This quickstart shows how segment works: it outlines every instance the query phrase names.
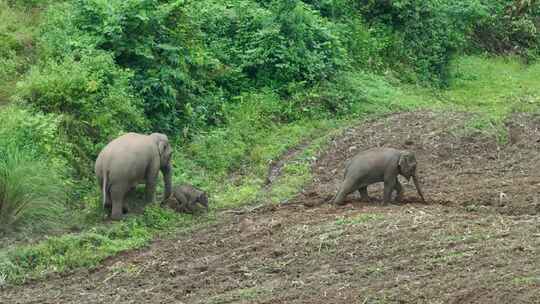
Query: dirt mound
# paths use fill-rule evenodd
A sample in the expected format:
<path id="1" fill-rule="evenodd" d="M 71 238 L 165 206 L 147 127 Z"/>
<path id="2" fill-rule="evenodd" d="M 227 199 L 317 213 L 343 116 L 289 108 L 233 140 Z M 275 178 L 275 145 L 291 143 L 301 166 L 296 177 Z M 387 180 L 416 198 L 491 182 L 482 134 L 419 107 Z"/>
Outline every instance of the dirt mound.
<path id="1" fill-rule="evenodd" d="M 419 175 L 428 202 L 448 205 L 467 206 L 471 209 L 481 209 L 485 206 L 504 214 L 539 214 L 540 207 L 540 117 L 536 116 L 516 115 L 508 125 L 509 131 L 508 144 L 500 145 L 494 135 L 487 135 L 466 126 L 475 118 L 469 113 L 453 113 L 417 112 L 395 114 L 387 117 L 367 122 L 356 127 L 346 130 L 343 136 L 334 140 L 330 149 L 318 159 L 313 168 L 316 177 L 313 184 L 307 188 L 298 199 L 305 202 L 315 200 L 314 204 L 328 200 L 331 194 L 336 193 L 339 185 L 342 180 L 345 161 L 360 151 L 375 147 L 390 147 L 415 151 L 419 163 Z M 413 202 L 418 200 L 412 183 L 406 186 L 406 201 Z M 369 187 L 368 191 L 376 198 L 382 199 L 382 184 Z M 357 193 L 349 198 L 350 202 L 360 201 Z"/>
<path id="2" fill-rule="evenodd" d="M 507 145 L 499 145 L 493 137 L 467 131 L 464 127 L 472 117 L 468 114 L 423 112 L 397 114 L 367 122 L 345 131 L 314 164 L 315 181 L 296 199 L 296 204 L 259 208 L 254 212 L 239 213 L 224 212 L 218 224 L 170 239 L 157 241 L 146 249 L 127 253 L 110 259 L 97 269 L 56 276 L 40 282 L 0 289 L 0 303 L 330 303 L 540 303 L 540 222 L 537 198 L 539 187 L 539 119 L 519 114 L 508 128 L 521 128 Z M 335 192 L 343 174 L 343 162 L 357 151 L 375 146 L 391 146 L 415 151 L 420 162 L 420 173 L 429 204 L 418 204 L 411 185 L 405 186 L 407 196 L 403 205 L 360 202 L 358 196 L 349 198 L 350 204 L 339 207 L 319 203 Z M 380 184 L 369 189 L 373 197 L 382 197 Z"/>

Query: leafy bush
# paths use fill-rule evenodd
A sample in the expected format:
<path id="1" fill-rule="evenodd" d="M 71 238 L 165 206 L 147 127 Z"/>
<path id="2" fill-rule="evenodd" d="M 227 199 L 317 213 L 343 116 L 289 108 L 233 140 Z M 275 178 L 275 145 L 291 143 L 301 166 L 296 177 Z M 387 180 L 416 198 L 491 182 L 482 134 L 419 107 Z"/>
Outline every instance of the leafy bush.
<path id="1" fill-rule="evenodd" d="M 216 56 L 229 70 L 228 75 L 238 88 L 246 88 L 245 79 L 253 86 L 260 87 L 266 86 L 281 89 L 287 89 L 287 84 L 295 82 L 306 82 L 312 84 L 324 79 L 330 78 L 347 63 L 347 55 L 337 36 L 333 33 L 334 25 L 322 18 L 315 10 L 299 1 L 292 0 L 282 1 L 274 1 L 264 7 L 253 1 L 208 1 L 193 2 L 190 7 L 190 14 L 204 34 L 205 42 Z"/>
<path id="2" fill-rule="evenodd" d="M 0 127 L 0 230 L 5 231 L 16 229 L 35 230 L 41 230 L 61 225 L 66 220 L 62 218 L 66 210 L 66 187 L 69 187 L 68 170 L 61 154 L 67 152 L 69 148 L 58 140 L 58 119 L 52 116 L 34 115 L 27 111 L 10 107 L 0 112 L 0 120 L 4 123 Z"/>
<path id="3" fill-rule="evenodd" d="M 473 37 L 473 42 L 476 47 L 496 54 L 515 53 L 527 56 L 538 53 L 540 40 L 540 34 L 539 29 L 540 23 L 538 19 L 540 15 L 540 5 L 537 1 L 523 0 L 496 0 L 494 1 L 483 1 L 488 8 L 488 12 L 487 16 L 479 21 L 476 26 Z"/>
<path id="4" fill-rule="evenodd" d="M 465 1 L 437 0 L 404 0 L 388 1 L 362 0 L 360 10 L 362 14 L 375 28 L 390 29 L 390 33 L 382 29 L 381 33 L 391 34 L 393 47 L 388 60 L 397 63 L 403 63 L 414 68 L 415 74 L 408 77 L 417 78 L 421 81 L 433 81 L 440 84 L 445 84 L 448 79 L 448 65 L 452 56 L 467 46 L 468 38 L 474 27 L 475 22 L 486 14 L 486 7 L 476 0 Z"/>
<path id="5" fill-rule="evenodd" d="M 129 81 L 132 76 L 129 72 L 116 67 L 110 55 L 102 52 L 94 52 L 83 55 L 79 58 L 67 57 L 60 61 L 50 60 L 32 68 L 27 76 L 17 87 L 17 100 L 30 105 L 39 110 L 46 113 L 55 113 L 59 115 L 62 128 L 67 134 L 69 140 L 72 144 L 74 155 L 64 155 L 70 160 L 79 173 L 87 173 L 92 165 L 89 156 L 92 160 L 107 141 L 125 131 L 136 131 L 145 130 L 147 123 L 141 111 L 141 102 L 133 92 L 129 85 Z"/>
<path id="6" fill-rule="evenodd" d="M 48 53 L 60 55 L 67 53 L 75 54 L 87 49 L 95 49 L 110 53 L 115 64 L 134 72 L 128 84 L 141 96 L 145 115 L 151 123 L 153 130 L 174 134 L 186 127 L 198 127 L 208 124 L 215 124 L 221 120 L 220 111 L 222 102 L 219 90 L 215 89 L 212 78 L 215 63 L 198 44 L 196 31 L 190 26 L 190 22 L 183 12 L 183 1 L 133 0 L 125 1 L 77 0 L 67 4 L 60 4 L 49 9 L 50 21 L 46 28 L 43 44 Z"/>

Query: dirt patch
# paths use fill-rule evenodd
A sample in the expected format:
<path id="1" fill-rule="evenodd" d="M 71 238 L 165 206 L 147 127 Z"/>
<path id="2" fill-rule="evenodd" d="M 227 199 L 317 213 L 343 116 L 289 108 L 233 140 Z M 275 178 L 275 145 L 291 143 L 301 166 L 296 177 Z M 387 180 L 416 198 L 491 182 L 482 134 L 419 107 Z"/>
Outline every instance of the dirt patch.
<path id="1" fill-rule="evenodd" d="M 539 214 L 540 207 L 540 116 L 515 115 L 509 128 L 510 139 L 506 145 L 498 144 L 494 135 L 488 135 L 467 127 L 469 121 L 475 118 L 469 113 L 452 113 L 418 112 L 396 114 L 382 119 L 371 121 L 345 131 L 344 135 L 334 140 L 331 148 L 318 160 L 313 168 L 316 177 L 314 183 L 304 191 L 298 199 L 312 201 L 318 197 L 320 202 L 328 200 L 330 193 L 335 193 L 343 177 L 344 162 L 360 151 L 374 147 L 391 147 L 415 151 L 419 164 L 419 174 L 427 200 L 432 203 L 461 206 L 467 206 L 471 209 L 483 209 L 486 205 L 490 210 L 505 214 Z M 409 201 L 417 201 L 413 184 L 403 180 Z M 382 198 L 382 184 L 372 186 L 368 189 L 375 198 Z M 359 197 L 351 196 L 350 200 L 355 201 Z"/>
<path id="2" fill-rule="evenodd" d="M 326 303 L 540 303 L 540 218 L 538 214 L 539 168 L 539 121 L 529 116 L 519 116 L 523 136 L 509 145 L 499 145 L 492 137 L 463 130 L 470 118 L 470 114 L 421 112 L 397 114 L 367 122 L 345 131 L 314 164 L 314 181 L 295 200 L 299 203 L 258 209 L 243 214 L 223 213 L 219 223 L 201 230 L 179 235 L 174 239 L 154 242 L 149 248 L 124 254 L 110 259 L 97 269 L 54 276 L 45 281 L 0 289 L 0 303 Z M 420 164 L 419 170 L 429 204 L 418 204 L 412 185 L 405 185 L 406 197 L 404 204 L 384 206 L 377 202 L 362 202 L 352 194 L 346 206 L 338 207 L 317 203 L 334 194 L 341 180 L 344 161 L 356 152 L 374 146 L 391 146 L 415 151 Z M 381 199 L 381 185 L 369 188 L 370 196 Z"/>

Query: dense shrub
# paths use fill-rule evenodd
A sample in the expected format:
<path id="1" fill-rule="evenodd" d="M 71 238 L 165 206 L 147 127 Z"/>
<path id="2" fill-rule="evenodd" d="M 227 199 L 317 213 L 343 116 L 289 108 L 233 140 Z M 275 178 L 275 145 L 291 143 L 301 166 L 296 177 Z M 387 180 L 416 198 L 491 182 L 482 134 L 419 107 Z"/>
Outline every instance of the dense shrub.
<path id="1" fill-rule="evenodd" d="M 495 54 L 516 53 L 528 56 L 538 54 L 540 39 L 540 33 L 539 29 L 540 23 L 540 4 L 538 1 L 522 0 L 497 0 L 485 1 L 483 2 L 488 9 L 488 15 L 477 23 L 473 37 L 474 46 L 480 49 L 488 51 Z"/>
<path id="2" fill-rule="evenodd" d="M 274 1 L 263 6 L 253 1 L 203 1 L 193 2 L 190 7 L 190 13 L 203 33 L 205 43 L 228 70 L 227 76 L 233 81 L 233 86 L 226 86 L 234 92 L 247 86 L 263 87 L 265 86 L 280 89 L 286 89 L 288 84 L 296 82 L 305 82 L 312 84 L 324 79 L 330 78 L 347 63 L 347 54 L 336 34 L 334 25 L 321 17 L 318 12 L 300 1 L 290 0 L 286 1 Z"/>
<path id="3" fill-rule="evenodd" d="M 382 39 L 389 34 L 392 38 L 392 53 L 387 56 L 388 61 L 413 67 L 415 74 L 408 76 L 421 81 L 431 81 L 436 83 L 443 84 L 448 80 L 448 67 L 451 57 L 467 45 L 467 38 L 472 31 L 476 22 L 486 14 L 486 7 L 476 0 L 465 1 L 437 0 L 404 0 L 388 1 L 362 0 L 360 10 L 363 16 L 373 27 L 381 29 Z"/>
<path id="4" fill-rule="evenodd" d="M 183 11 L 183 1 L 132 0 L 126 1 L 77 0 L 68 5 L 61 5 L 66 9 L 70 9 L 71 13 L 58 15 L 57 9 L 52 14 L 57 16 L 51 24 L 52 34 L 46 36 L 48 48 L 61 52 L 77 52 L 82 49 L 93 48 L 111 53 L 116 65 L 133 70 L 133 77 L 129 79 L 129 83 L 142 98 L 145 115 L 150 121 L 154 130 L 175 133 L 182 130 L 184 126 L 200 127 L 206 124 L 214 124 L 220 121 L 220 108 L 222 100 L 219 91 L 214 88 L 212 77 L 214 63 L 197 44 L 196 34 Z"/>
<path id="5" fill-rule="evenodd" d="M 66 155 L 80 173 L 88 172 L 91 167 L 91 158 L 95 157 L 99 151 L 107 141 L 125 131 L 145 130 L 146 120 L 139 108 L 141 102 L 134 93 L 128 83 L 132 76 L 129 72 L 117 68 L 109 54 L 101 52 L 95 52 L 84 54 L 78 59 L 68 56 L 59 61 L 49 60 L 38 66 L 33 67 L 26 78 L 17 85 L 17 99 L 45 113 L 57 113 L 61 119 L 61 125 L 74 149 L 75 155 Z"/>

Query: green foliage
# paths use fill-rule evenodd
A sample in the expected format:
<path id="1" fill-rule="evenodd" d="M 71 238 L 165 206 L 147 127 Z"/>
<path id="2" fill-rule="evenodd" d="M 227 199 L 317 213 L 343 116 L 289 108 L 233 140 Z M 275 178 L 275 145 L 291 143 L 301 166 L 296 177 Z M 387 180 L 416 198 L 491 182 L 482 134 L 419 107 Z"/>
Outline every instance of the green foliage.
<path id="1" fill-rule="evenodd" d="M 382 38 L 389 35 L 392 45 L 388 60 L 392 63 L 403 64 L 413 67 L 416 73 L 407 75 L 414 80 L 417 76 L 419 81 L 433 81 L 440 84 L 445 84 L 448 79 L 448 65 L 453 55 L 463 49 L 467 44 L 467 39 L 478 20 L 486 15 L 486 7 L 476 0 L 465 1 L 435 0 L 408 0 L 386 1 L 363 0 L 360 10 L 363 16 L 382 34 Z"/>
<path id="2" fill-rule="evenodd" d="M 61 155 L 61 151 L 68 148 L 57 139 L 58 120 L 53 116 L 33 115 L 29 112 L 10 107 L 0 112 L 0 119 L 3 123 L 0 127 L 0 232 L 18 229 L 37 231 L 42 231 L 48 228 L 62 227 L 66 220 L 62 218 L 66 210 L 66 196 L 65 187 L 69 185 L 66 166 Z M 46 157 L 51 154 L 51 158 Z"/>
<path id="3" fill-rule="evenodd" d="M 130 69 L 134 73 L 128 82 L 142 98 L 144 111 L 154 130 L 172 133 L 182 131 L 184 127 L 199 127 L 206 124 L 214 124 L 220 121 L 220 107 L 222 102 L 219 91 L 215 89 L 212 78 L 214 62 L 198 44 L 193 28 L 183 11 L 184 1 L 159 1 L 155 0 L 129 1 L 76 0 L 69 4 L 54 6 L 50 9 L 51 21 L 44 36 L 44 46 L 53 54 L 73 53 L 77 54 L 86 49 L 97 49 L 110 53 L 117 66 Z M 59 9 L 70 10 L 70 14 L 58 14 Z"/>
<path id="4" fill-rule="evenodd" d="M 517 58 L 490 58 L 482 56 L 469 56 L 459 58 L 452 63 L 451 68 L 452 80 L 448 89 L 442 93 L 442 97 L 465 110 L 478 112 L 482 114 L 473 125 L 476 129 L 506 129 L 503 124 L 509 115 L 516 112 L 535 113 L 540 112 L 540 88 L 537 83 L 540 78 L 540 63 L 526 65 Z"/>
<path id="5" fill-rule="evenodd" d="M 205 43 L 215 55 L 227 68 L 220 82 L 232 81 L 232 85 L 224 85 L 234 93 L 248 85 L 259 87 L 267 86 L 287 91 L 287 84 L 298 82 L 316 83 L 321 80 L 330 78 L 347 63 L 346 52 L 334 32 L 334 25 L 324 19 L 314 10 L 300 1 L 291 0 L 285 1 L 273 1 L 264 7 L 253 1 L 220 1 L 208 0 L 191 3 L 189 12 L 193 19 L 204 34 Z"/>
<path id="6" fill-rule="evenodd" d="M 147 123 L 139 108 L 141 101 L 135 96 L 128 83 L 131 76 L 129 72 L 116 68 L 110 56 L 102 52 L 95 52 L 84 55 L 80 58 L 66 57 L 60 62 L 50 60 L 32 68 L 25 80 L 19 83 L 17 89 L 17 99 L 45 113 L 57 113 L 61 119 L 62 129 L 66 131 L 69 141 L 73 144 L 75 155 L 65 155 L 80 174 L 88 172 L 89 164 L 106 142 L 123 131 L 144 130 Z"/>
<path id="7" fill-rule="evenodd" d="M 206 134 L 202 134 L 194 139 L 189 148 L 188 153 L 193 156 L 198 155 L 194 159 L 197 164 L 220 176 L 225 174 L 232 170 L 240 168 L 245 158 L 254 147 L 254 146 L 267 140 L 270 133 L 279 120 L 280 113 L 280 102 L 279 97 L 270 92 L 256 94 L 246 94 L 239 97 L 236 105 L 229 106 L 226 110 L 228 121 L 227 127 L 216 128 Z"/>
<path id="8" fill-rule="evenodd" d="M 19 53 L 23 53 L 28 46 L 32 43 L 34 33 L 34 29 L 31 27 L 32 23 L 23 11 L 12 7 L 4 0 L 0 0 L 0 20 L 3 20 L 0 23 L 0 57 L 6 55 L 11 51 Z"/>
<path id="9" fill-rule="evenodd" d="M 37 14 L 25 10 L 18 7 L 13 7 L 8 1 L 0 0 L 0 106 L 8 101 L 13 92 L 14 83 L 18 80 L 30 64 L 33 53 L 33 44 L 35 32 L 35 23 L 39 19 Z"/>
<path id="10" fill-rule="evenodd" d="M 368 102 L 368 98 L 364 93 L 364 88 L 369 85 L 372 80 L 369 77 L 374 75 L 358 72 L 347 72 L 337 75 L 330 81 L 325 81 L 321 82 L 312 88 L 305 88 L 302 90 L 296 90 L 296 93 L 291 97 L 287 107 L 283 112 L 289 119 L 293 120 L 311 117 L 334 115 L 342 116 L 348 114 L 352 109 L 353 105 Z"/>
<path id="11" fill-rule="evenodd" d="M 63 222 L 62 217 L 65 213 L 65 205 L 66 194 L 62 186 L 64 177 L 55 171 L 51 171 L 50 165 L 27 152 L 14 147 L 0 147 L 0 154 L 0 196 L 0 231 L 12 230 L 25 224 L 27 229 L 42 231 L 46 228 L 53 228 Z"/>
<path id="12" fill-rule="evenodd" d="M 539 50 L 540 37 L 538 17 L 540 14 L 540 5 L 537 1 L 525 0 L 496 0 L 492 1 L 483 1 L 488 9 L 488 15 L 480 20 L 476 25 L 473 40 L 475 47 L 497 54 L 513 53 L 517 53 L 528 58 L 535 58 Z"/>

